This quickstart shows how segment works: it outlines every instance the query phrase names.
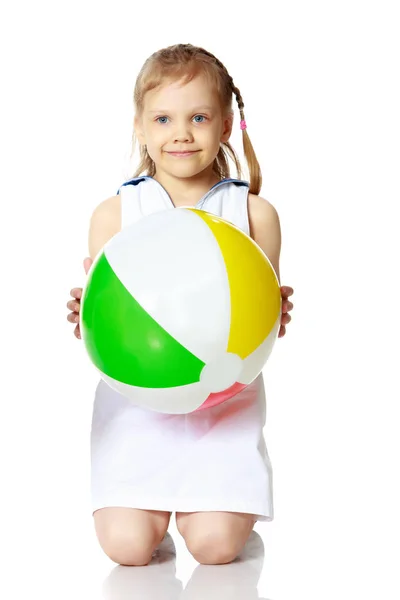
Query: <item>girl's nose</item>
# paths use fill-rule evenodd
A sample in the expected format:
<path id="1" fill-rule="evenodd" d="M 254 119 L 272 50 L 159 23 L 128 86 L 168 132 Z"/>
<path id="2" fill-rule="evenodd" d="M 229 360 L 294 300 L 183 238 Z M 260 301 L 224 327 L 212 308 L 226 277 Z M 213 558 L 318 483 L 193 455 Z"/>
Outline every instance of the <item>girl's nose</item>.
<path id="1" fill-rule="evenodd" d="M 192 142 L 193 140 L 193 136 L 189 128 L 184 125 L 180 125 L 175 131 L 174 136 L 174 140 L 177 142 Z"/>

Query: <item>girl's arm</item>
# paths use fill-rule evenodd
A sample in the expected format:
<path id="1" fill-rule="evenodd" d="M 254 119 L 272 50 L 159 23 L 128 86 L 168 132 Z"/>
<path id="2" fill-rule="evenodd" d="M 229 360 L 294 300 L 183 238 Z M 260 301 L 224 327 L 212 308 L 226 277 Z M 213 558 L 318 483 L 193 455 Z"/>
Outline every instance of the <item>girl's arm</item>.
<path id="1" fill-rule="evenodd" d="M 262 197 L 253 194 L 249 194 L 248 199 L 248 204 L 250 228 L 250 235 L 264 252 L 270 261 L 276 273 L 280 286 L 280 274 L 279 263 L 281 247 L 281 232 L 279 216 L 273 205 Z"/>
<path id="2" fill-rule="evenodd" d="M 120 196 L 113 196 L 100 203 L 93 212 L 90 222 L 89 233 L 89 255 L 93 261 L 97 255 L 109 240 L 121 230 L 121 211 Z"/>

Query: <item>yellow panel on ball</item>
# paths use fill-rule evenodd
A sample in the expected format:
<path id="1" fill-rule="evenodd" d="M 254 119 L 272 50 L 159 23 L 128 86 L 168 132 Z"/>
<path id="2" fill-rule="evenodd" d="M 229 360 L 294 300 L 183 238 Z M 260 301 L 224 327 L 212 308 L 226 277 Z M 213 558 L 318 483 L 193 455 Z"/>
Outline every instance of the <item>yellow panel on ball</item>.
<path id="1" fill-rule="evenodd" d="M 281 309 L 281 296 L 279 284 L 276 274 L 269 260 L 259 246 L 248 236 L 235 226 L 216 216 L 201 210 L 191 209 L 206 222 L 216 238 L 226 265 L 230 289 L 231 305 L 231 325 L 227 351 L 238 355 L 243 359 L 252 353 L 267 337 L 275 324 Z"/>

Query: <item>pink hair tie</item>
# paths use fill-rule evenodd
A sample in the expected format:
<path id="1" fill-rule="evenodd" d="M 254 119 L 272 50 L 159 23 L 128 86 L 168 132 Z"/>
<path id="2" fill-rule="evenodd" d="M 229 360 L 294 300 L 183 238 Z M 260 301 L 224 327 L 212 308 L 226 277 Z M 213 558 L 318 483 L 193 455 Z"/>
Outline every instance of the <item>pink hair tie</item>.
<path id="1" fill-rule="evenodd" d="M 241 130 L 243 130 L 247 129 L 247 125 L 245 120 L 241 120 L 240 122 L 240 126 Z"/>

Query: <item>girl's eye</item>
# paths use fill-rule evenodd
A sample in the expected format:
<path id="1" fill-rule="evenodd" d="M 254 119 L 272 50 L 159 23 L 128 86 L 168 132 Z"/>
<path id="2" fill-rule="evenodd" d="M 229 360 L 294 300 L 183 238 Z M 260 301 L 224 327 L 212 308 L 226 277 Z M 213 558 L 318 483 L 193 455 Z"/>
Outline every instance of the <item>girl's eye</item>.
<path id="1" fill-rule="evenodd" d="M 194 118 L 195 122 L 198 123 L 202 123 L 208 118 L 203 115 L 196 115 Z M 156 122 L 160 123 L 161 124 L 166 124 L 168 120 L 168 117 L 166 116 L 161 116 L 156 118 Z"/>

